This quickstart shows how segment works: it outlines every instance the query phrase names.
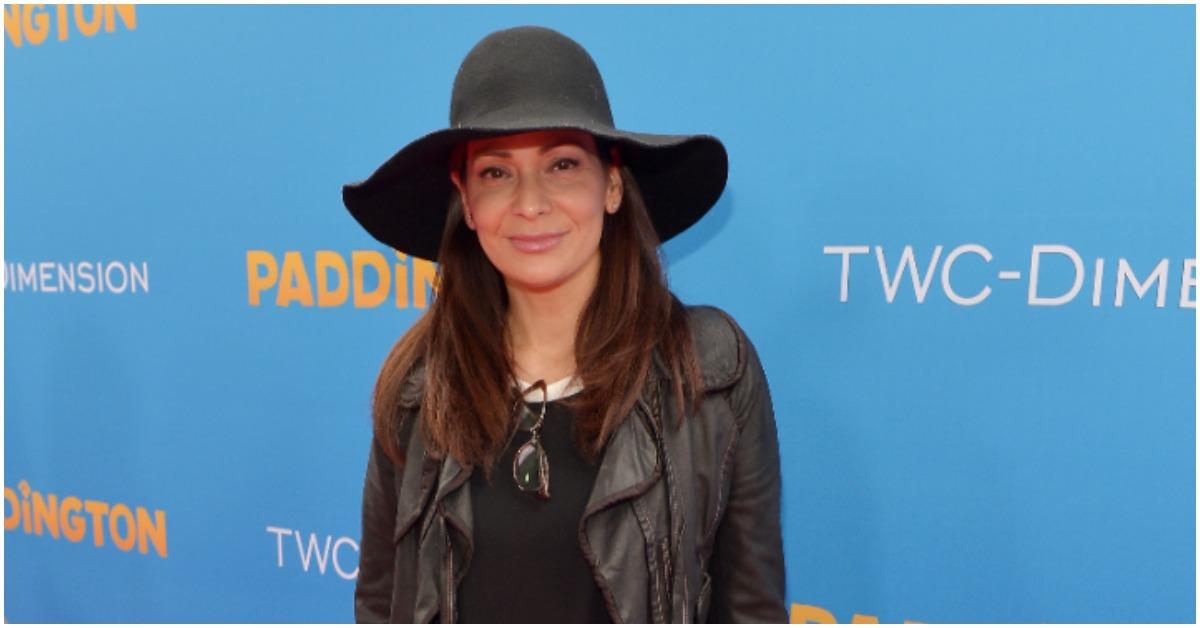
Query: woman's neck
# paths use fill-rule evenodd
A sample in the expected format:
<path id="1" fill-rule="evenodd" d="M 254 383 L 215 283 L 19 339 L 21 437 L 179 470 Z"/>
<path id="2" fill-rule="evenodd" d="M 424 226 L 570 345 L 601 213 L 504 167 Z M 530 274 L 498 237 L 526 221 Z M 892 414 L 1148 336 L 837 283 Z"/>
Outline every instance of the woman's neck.
<path id="1" fill-rule="evenodd" d="M 553 382 L 574 373 L 576 369 L 574 343 L 582 311 L 595 286 L 598 273 L 599 257 L 598 253 L 570 279 L 548 290 L 532 290 L 506 282 L 509 301 L 507 321 L 517 376 L 531 382 L 540 379 Z"/>

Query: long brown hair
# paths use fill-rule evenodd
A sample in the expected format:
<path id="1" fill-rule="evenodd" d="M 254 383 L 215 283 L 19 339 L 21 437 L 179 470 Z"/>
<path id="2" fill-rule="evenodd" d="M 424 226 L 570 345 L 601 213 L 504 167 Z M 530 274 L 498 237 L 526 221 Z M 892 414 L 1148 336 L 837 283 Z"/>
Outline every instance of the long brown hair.
<path id="1" fill-rule="evenodd" d="M 397 438 L 404 412 L 400 405 L 403 382 L 417 364 L 424 362 L 425 377 L 419 412 L 421 434 L 430 457 L 439 458 L 448 454 L 465 464 L 481 465 L 487 474 L 512 435 L 519 393 L 511 383 L 515 376 L 505 330 L 508 301 L 503 278 L 484 254 L 473 231 L 465 225 L 461 200 L 456 192 L 451 197 L 440 249 L 436 296 L 429 310 L 423 314 L 394 346 L 384 362 L 375 386 L 372 411 L 375 435 L 394 463 L 403 464 L 403 449 Z M 670 291 L 658 251 L 658 237 L 632 172 L 622 164 L 623 197 L 617 213 L 605 213 L 600 245 L 601 262 L 596 287 L 582 311 L 575 340 L 576 373 L 584 389 L 562 401 L 576 412 L 574 440 L 579 451 L 594 462 L 608 439 L 635 404 L 649 377 L 656 346 L 671 375 L 676 408 L 697 407 L 702 379 L 684 308 Z M 608 148 L 596 143 L 601 161 L 608 165 Z"/>

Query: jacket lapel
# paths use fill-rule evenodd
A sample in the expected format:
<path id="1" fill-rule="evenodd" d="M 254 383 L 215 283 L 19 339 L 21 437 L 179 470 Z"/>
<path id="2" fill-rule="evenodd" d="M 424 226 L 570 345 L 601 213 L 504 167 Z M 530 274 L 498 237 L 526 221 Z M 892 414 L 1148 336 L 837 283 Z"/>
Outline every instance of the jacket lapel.
<path id="1" fill-rule="evenodd" d="M 436 617 L 444 623 L 455 622 L 455 590 L 469 562 L 473 548 L 471 533 L 473 522 L 469 487 L 467 483 L 473 469 L 448 455 L 439 466 L 434 501 L 422 524 L 420 535 L 413 623 L 429 623 Z"/>
<path id="2" fill-rule="evenodd" d="M 644 579 L 627 577 L 646 570 L 647 537 L 642 523 L 633 515 L 634 508 L 619 505 L 642 496 L 657 483 L 662 474 L 662 461 L 659 454 L 658 435 L 645 400 L 640 397 L 631 412 L 613 434 L 608 444 L 579 527 L 580 546 L 603 596 L 609 613 L 615 622 L 645 622 L 648 595 Z"/>
<path id="3" fill-rule="evenodd" d="M 660 463 L 655 431 L 651 427 L 650 412 L 643 399 L 639 398 L 630 414 L 616 430 L 607 446 L 583 515 L 585 519 L 617 502 L 637 496 L 646 491 L 661 474 Z"/>

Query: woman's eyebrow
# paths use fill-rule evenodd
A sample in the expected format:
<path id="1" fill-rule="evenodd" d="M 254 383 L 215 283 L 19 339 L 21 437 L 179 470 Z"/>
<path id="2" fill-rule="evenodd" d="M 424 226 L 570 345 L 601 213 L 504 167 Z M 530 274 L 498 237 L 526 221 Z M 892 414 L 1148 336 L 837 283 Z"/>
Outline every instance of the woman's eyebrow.
<path id="1" fill-rule="evenodd" d="M 540 147 L 538 153 L 543 154 L 557 147 L 565 145 L 572 145 L 581 148 L 583 147 L 577 140 L 563 140 Z M 489 156 L 510 157 L 512 153 L 506 150 L 494 149 L 484 149 L 475 153 L 474 157 Z"/>

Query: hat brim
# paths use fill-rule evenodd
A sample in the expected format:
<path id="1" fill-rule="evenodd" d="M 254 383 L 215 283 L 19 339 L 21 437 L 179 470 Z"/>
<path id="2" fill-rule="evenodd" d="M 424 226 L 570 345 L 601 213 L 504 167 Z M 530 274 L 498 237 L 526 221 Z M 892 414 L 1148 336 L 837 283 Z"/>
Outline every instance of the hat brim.
<path id="1" fill-rule="evenodd" d="M 410 143 L 398 151 L 364 181 L 343 185 L 343 201 L 347 209 L 365 230 L 379 241 L 397 250 L 419 258 L 436 261 L 451 196 L 455 191 L 449 177 L 449 160 L 454 147 L 464 141 L 483 137 L 556 128 L 578 129 L 618 144 L 622 160 L 634 174 L 661 242 L 665 242 L 694 224 L 717 202 L 726 184 L 728 164 L 725 148 L 717 138 L 709 135 L 668 135 L 631 132 L 613 128 L 590 128 L 582 126 L 549 126 L 543 123 L 499 128 L 449 128 L 433 132 Z"/>

